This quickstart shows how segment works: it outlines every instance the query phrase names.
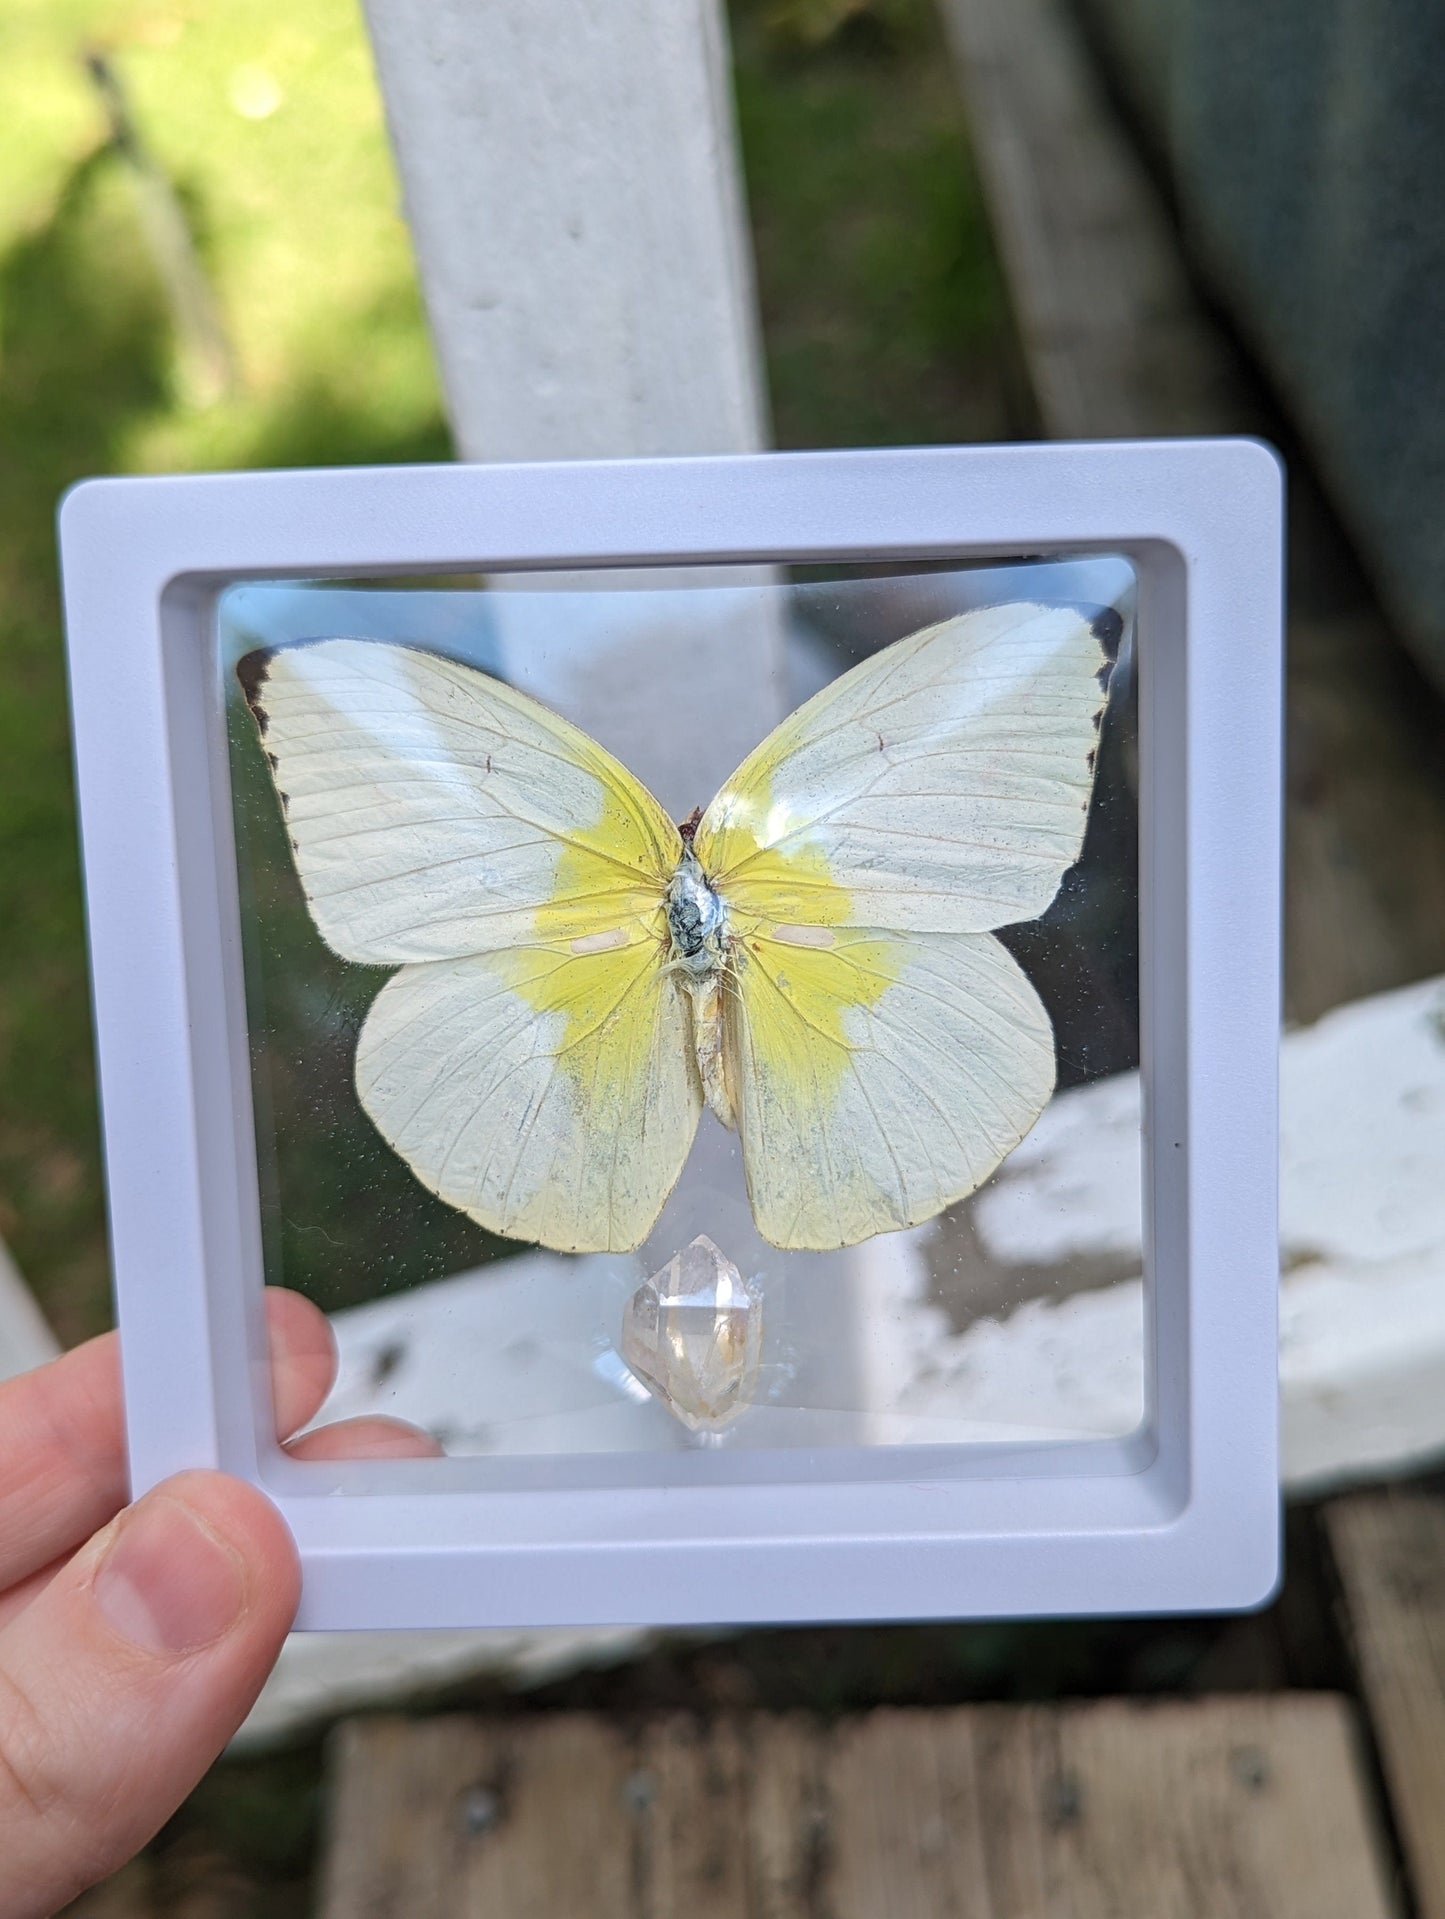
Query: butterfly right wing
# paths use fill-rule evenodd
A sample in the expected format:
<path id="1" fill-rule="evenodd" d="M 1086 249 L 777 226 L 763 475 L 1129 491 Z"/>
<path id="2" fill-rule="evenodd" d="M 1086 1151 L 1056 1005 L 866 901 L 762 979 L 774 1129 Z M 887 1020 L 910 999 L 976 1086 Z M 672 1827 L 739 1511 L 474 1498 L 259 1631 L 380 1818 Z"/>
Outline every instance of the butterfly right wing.
<path id="1" fill-rule="evenodd" d="M 355 1076 L 362 1108 L 424 1186 L 495 1232 L 570 1251 L 627 1249 L 645 1237 L 680 1172 L 699 1117 L 701 1096 L 685 999 L 663 966 L 668 942 L 662 891 L 682 849 L 677 830 L 643 787 L 597 743 L 537 702 L 478 671 L 415 648 L 337 638 L 249 658 L 240 669 L 287 821 L 294 858 L 319 933 L 343 959 L 402 966 L 371 1006 L 358 1041 Z"/>

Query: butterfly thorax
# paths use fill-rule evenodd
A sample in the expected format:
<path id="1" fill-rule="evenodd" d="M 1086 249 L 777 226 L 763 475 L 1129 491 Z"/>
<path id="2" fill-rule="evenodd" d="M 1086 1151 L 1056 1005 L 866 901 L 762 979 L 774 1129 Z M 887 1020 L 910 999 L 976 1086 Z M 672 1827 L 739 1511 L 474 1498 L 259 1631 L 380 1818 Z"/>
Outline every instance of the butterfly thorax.
<path id="1" fill-rule="evenodd" d="M 690 844 L 686 845 L 666 890 L 665 904 L 672 945 L 672 958 L 687 973 L 698 977 L 717 970 L 721 966 L 726 932 L 726 911 L 722 900 L 711 888 Z"/>
<path id="2" fill-rule="evenodd" d="M 711 888 L 686 835 L 683 854 L 667 886 L 665 905 L 671 940 L 671 969 L 675 968 L 691 1006 L 692 1039 L 704 1095 L 717 1117 L 730 1127 L 736 1125 L 733 1100 L 726 1082 L 723 1058 L 723 974 L 728 962 L 727 915 L 723 899 Z"/>

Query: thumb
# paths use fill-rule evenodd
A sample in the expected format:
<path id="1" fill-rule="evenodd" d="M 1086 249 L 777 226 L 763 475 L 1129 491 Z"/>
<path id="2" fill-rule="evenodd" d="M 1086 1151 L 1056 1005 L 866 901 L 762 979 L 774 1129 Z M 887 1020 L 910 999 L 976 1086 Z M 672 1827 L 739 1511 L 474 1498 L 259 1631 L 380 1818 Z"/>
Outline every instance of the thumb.
<path id="1" fill-rule="evenodd" d="M 298 1602 L 299 1578 L 295 1549 L 281 1517 L 258 1491 L 220 1474 L 188 1473 L 166 1482 L 119 1515 L 68 1562 L 0 1635 L 0 1919 L 39 1919 L 131 1857 L 175 1810 L 245 1716 L 278 1653 Z"/>

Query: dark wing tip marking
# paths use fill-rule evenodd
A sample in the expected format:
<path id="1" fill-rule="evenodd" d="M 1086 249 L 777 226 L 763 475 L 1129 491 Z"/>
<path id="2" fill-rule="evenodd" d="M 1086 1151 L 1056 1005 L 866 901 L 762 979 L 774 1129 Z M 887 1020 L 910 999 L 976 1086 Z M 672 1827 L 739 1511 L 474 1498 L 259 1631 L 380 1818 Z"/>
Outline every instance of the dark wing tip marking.
<path id="1" fill-rule="evenodd" d="M 261 698 L 275 650 L 270 648 L 258 648 L 246 654 L 236 663 L 235 673 L 247 703 L 255 718 L 260 732 L 264 737 L 267 727 L 267 715 Z"/>

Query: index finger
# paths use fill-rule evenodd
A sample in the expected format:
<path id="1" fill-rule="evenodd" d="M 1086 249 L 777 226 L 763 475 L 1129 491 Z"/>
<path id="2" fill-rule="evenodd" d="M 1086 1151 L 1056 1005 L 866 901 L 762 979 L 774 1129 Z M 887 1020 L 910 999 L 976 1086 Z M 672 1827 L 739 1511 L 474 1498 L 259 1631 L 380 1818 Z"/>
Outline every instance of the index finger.
<path id="1" fill-rule="evenodd" d="M 0 1592 L 65 1555 L 109 1521 L 128 1500 L 118 1342 L 108 1333 L 29 1373 L 0 1384 Z M 315 1414 L 329 1389 L 336 1366 L 334 1341 L 324 1314 L 298 1294 L 271 1289 L 265 1297 L 278 1437 L 286 1438 Z"/>

